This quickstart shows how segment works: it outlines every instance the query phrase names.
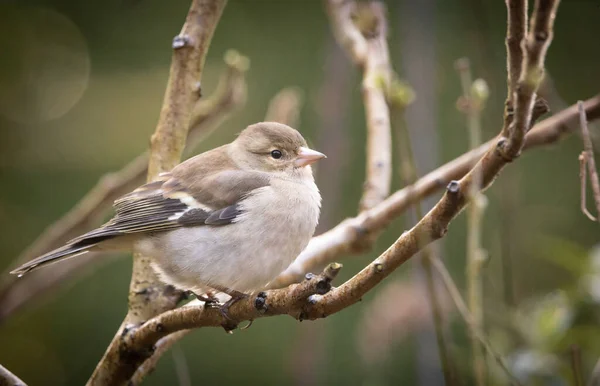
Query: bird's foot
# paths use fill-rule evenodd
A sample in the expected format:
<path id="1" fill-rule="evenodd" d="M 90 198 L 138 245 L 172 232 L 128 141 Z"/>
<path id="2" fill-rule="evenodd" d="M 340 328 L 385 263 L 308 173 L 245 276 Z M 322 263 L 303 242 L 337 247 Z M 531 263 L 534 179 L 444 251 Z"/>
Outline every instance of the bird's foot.
<path id="1" fill-rule="evenodd" d="M 226 332 L 230 332 L 238 327 L 238 322 L 231 317 L 229 313 L 229 310 L 231 306 L 241 300 L 245 299 L 249 297 L 249 295 L 239 292 L 235 291 L 231 291 L 230 296 L 232 297 L 222 305 L 221 304 L 220 311 L 226 322 L 222 325 Z M 248 328 L 251 324 L 249 325 L 244 328 L 244 329 Z"/>
<path id="2" fill-rule="evenodd" d="M 218 308 L 219 306 L 219 301 L 213 294 L 209 292 L 204 294 L 199 294 L 195 293 L 192 291 L 187 291 L 189 295 L 191 295 L 195 296 L 197 300 L 204 302 L 204 307 L 207 308 Z"/>

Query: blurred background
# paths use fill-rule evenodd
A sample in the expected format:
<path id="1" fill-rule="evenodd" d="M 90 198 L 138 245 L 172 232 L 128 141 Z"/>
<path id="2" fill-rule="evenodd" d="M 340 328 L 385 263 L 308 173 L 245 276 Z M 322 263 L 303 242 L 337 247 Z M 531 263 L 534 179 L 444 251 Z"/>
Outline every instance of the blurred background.
<path id="1" fill-rule="evenodd" d="M 43 0 L 37 1 L 1 1 L 0 13 L 0 271 L 15 267 L 15 259 L 45 228 L 71 208 L 106 173 L 117 170 L 146 149 L 159 115 L 171 57 L 171 40 L 181 29 L 190 1 L 130 0 L 89 1 Z M 486 195 L 490 201 L 484 220 L 484 247 L 490 256 L 484 268 L 485 329 L 497 350 L 505 354 L 513 372 L 529 384 L 567 384 L 571 381 L 570 351 L 573 343 L 581 350 L 584 374 L 589 375 L 600 353 L 599 264 L 592 264 L 599 227 L 579 212 L 578 155 L 583 145 L 575 135 L 556 146 L 528 152 L 506 170 Z M 427 302 L 418 265 L 411 260 L 356 305 L 326 319 L 300 323 L 288 317 L 262 318 L 248 330 L 228 335 L 218 328 L 194 331 L 163 358 L 145 385 L 232 384 L 443 385 Z M 303 97 L 298 128 L 314 147 L 330 156 L 315 173 L 324 198 L 320 233 L 356 213 L 364 176 L 365 118 L 360 89 L 361 73 L 334 41 L 322 2 L 313 0 L 230 0 L 213 39 L 202 80 L 204 96 L 211 95 L 224 68 L 223 54 L 233 48 L 249 58 L 247 103 L 195 149 L 194 154 L 231 141 L 244 126 L 264 119 L 270 99 L 283 88 L 296 85 Z M 504 35 L 506 15 L 503 1 L 463 0 L 388 1 L 389 45 L 394 70 L 415 89 L 416 99 L 405 113 L 421 175 L 468 150 L 466 118 L 455 106 L 462 89 L 453 63 L 462 56 L 470 59 L 473 76 L 486 80 L 491 92 L 483 116 L 484 138 L 491 138 L 501 128 L 506 86 Z M 87 380 L 125 315 L 132 259 L 123 256 L 95 266 L 30 300 L 24 307 L 8 311 L 5 295 L 8 273 L 1 278 L 0 362 L 31 385 L 82 385 Z M 596 0 L 564 0 L 559 8 L 554 39 L 546 63 L 552 83 L 545 85 L 544 94 L 554 112 L 597 93 L 600 88 L 600 50 L 596 49 L 600 28 L 600 3 Z M 461 290 L 465 279 L 465 216 L 461 214 L 437 249 Z M 443 302 L 455 361 L 465 384 L 472 382 L 468 333 L 449 299 Z M 338 259 L 345 264 L 339 282 L 351 276 L 389 246 L 412 221 L 407 215 L 393 222 L 370 253 Z M 503 384 L 501 374 L 490 357 L 489 384 Z M 398 167 L 394 172 L 394 190 L 401 187 Z"/>

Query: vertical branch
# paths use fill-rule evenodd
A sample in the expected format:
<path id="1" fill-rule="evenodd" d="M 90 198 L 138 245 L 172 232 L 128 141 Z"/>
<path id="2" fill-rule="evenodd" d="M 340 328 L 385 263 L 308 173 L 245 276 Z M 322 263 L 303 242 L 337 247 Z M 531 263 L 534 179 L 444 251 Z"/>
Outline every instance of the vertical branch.
<path id="1" fill-rule="evenodd" d="M 483 285 L 481 269 L 485 259 L 485 254 L 481 246 L 482 221 L 486 202 L 486 198 L 481 192 L 481 169 L 473 175 L 473 182 L 470 187 L 469 198 L 471 204 L 468 208 L 467 221 L 467 260 L 466 264 L 467 294 L 469 309 L 473 317 L 473 324 L 477 330 L 483 330 Z M 457 61 L 456 66 L 460 76 L 463 93 L 461 106 L 467 116 L 469 132 L 469 145 L 471 149 L 477 148 L 481 143 L 481 112 L 489 93 L 485 82 L 480 79 L 473 82 L 471 73 L 470 64 L 466 57 Z M 484 352 L 482 347 L 475 334 L 471 332 L 471 344 L 472 348 L 474 377 L 477 385 L 481 386 L 486 384 L 486 372 Z"/>
<path id="2" fill-rule="evenodd" d="M 527 31 L 527 10 L 528 0 L 505 0 L 507 8 L 507 30 L 505 43 L 507 52 L 507 84 L 508 88 L 507 95 L 507 101 L 513 102 L 513 93 L 515 92 L 522 70 L 524 55 L 524 48 L 523 44 Z"/>
<path id="3" fill-rule="evenodd" d="M 200 81 L 205 59 L 212 37 L 225 6 L 227 0 L 193 0 L 181 32 L 173 40 L 173 53 L 169 79 L 157 127 L 151 139 L 148 173 L 148 181 L 156 179 L 160 173 L 169 171 L 180 162 L 192 116 L 194 106 L 201 96 L 201 86 Z M 150 258 L 146 256 L 134 255 L 129 298 L 129 310 L 121 327 L 89 380 L 87 385 L 108 385 L 124 383 L 135 373 L 137 362 L 128 357 L 122 340 L 132 325 L 136 325 L 176 306 L 181 294 L 160 283 L 151 266 Z"/>
<path id="4" fill-rule="evenodd" d="M 518 385 L 519 383 L 518 379 L 510 372 L 501 354 L 497 353 L 487 339 L 482 330 L 477 327 L 473 315 L 470 313 L 468 308 L 453 280 L 442 261 L 438 259 L 434 259 L 432 262 L 434 267 L 440 276 L 444 285 L 445 286 L 457 309 L 470 330 L 471 335 L 475 337 L 478 340 L 488 353 L 488 354 L 494 358 L 499 366 L 512 381 Z"/>
<path id="5" fill-rule="evenodd" d="M 410 135 L 405 121 L 404 112 L 407 105 L 411 103 L 413 98 L 403 98 L 398 96 L 414 95 L 414 91 L 407 85 L 401 82 L 393 82 L 390 91 L 390 101 L 395 123 L 398 133 L 398 142 L 401 168 L 401 175 L 404 185 L 410 188 L 415 185 L 418 176 L 414 154 L 411 144 Z M 457 383 L 456 367 L 452 361 L 445 332 L 443 314 L 435 283 L 432 267 L 433 251 L 431 246 L 425 246 L 422 251 L 422 265 L 424 269 L 428 299 L 432 313 L 442 372 L 446 385 L 453 385 Z M 421 219 L 424 213 L 421 203 L 416 203 L 413 208 L 416 219 Z M 418 234 L 419 244 L 426 245 L 430 243 L 427 234 Z"/>
<path id="6" fill-rule="evenodd" d="M 585 168 L 586 166 L 591 183 L 593 195 L 596 207 L 596 211 L 597 215 L 600 215 L 600 184 L 593 151 L 593 147 L 587 123 L 586 113 L 582 101 L 578 101 L 578 106 L 584 150 L 580 157 L 580 172 L 582 181 L 581 184 L 582 210 L 591 219 L 595 221 L 595 218 L 587 211 L 585 203 L 586 192 L 585 191 Z"/>
<path id="7" fill-rule="evenodd" d="M 385 92 L 389 86 L 390 78 L 390 67 L 388 47 L 386 39 L 387 27 L 384 4 L 378 2 L 360 3 L 342 0 L 327 0 L 327 9 L 333 28 L 334 35 L 340 44 L 345 47 L 352 59 L 363 71 L 362 91 L 367 121 L 367 157 L 366 178 L 360 206 L 360 211 L 370 209 L 385 199 L 389 194 L 391 183 L 391 133 L 389 111 L 385 96 Z"/>
<path id="8" fill-rule="evenodd" d="M 507 98 L 505 103 L 504 118 L 504 124 L 501 135 L 507 138 L 509 134 L 508 130 L 512 122 L 515 101 L 514 94 L 522 72 L 524 63 L 524 43 L 527 32 L 527 10 L 528 0 L 505 0 L 507 11 L 507 23 L 506 42 L 505 40 L 507 55 Z"/>
<path id="9" fill-rule="evenodd" d="M 509 140 L 504 143 L 500 150 L 504 158 L 512 160 L 519 155 L 523 145 L 525 136 L 531 125 L 537 90 L 543 78 L 544 72 L 544 62 L 548 48 L 553 37 L 553 26 L 559 2 L 558 0 L 536 0 L 532 17 L 530 29 L 526 39 L 522 42 L 525 47 L 525 54 L 521 73 L 514 97 L 514 104 L 520 108 L 515 108 L 514 117 L 509 127 Z"/>

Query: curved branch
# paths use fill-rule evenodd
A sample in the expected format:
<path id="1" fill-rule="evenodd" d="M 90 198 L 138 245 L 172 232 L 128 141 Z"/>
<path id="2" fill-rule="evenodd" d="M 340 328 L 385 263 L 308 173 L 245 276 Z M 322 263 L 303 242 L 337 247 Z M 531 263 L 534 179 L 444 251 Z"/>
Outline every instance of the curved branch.
<path id="1" fill-rule="evenodd" d="M 347 219 L 328 231 L 312 239 L 307 247 L 285 272 L 270 284 L 270 288 L 281 288 L 300 280 L 306 272 L 315 271 L 346 254 L 353 254 L 363 252 L 372 246 L 376 239 L 370 236 L 385 228 L 411 205 L 439 191 L 452 180 L 462 178 L 482 155 L 497 142 L 497 137 L 468 152 L 420 178 L 415 184 L 399 190 L 373 208 L 360 214 L 356 217 Z M 563 137 L 577 130 L 578 114 L 577 106 L 573 105 L 535 125 L 525 137 L 524 150 L 530 149 L 555 143 Z M 600 118 L 600 94 L 583 103 L 589 121 Z"/>
<path id="2" fill-rule="evenodd" d="M 520 126 L 531 123 L 536 91 L 542 78 L 536 75 L 543 72 L 544 58 L 552 36 L 553 23 L 559 0 L 536 0 L 531 31 L 528 36 L 528 42 L 541 36 L 545 37 L 543 44 L 528 44 L 524 63 L 524 72 L 518 85 L 515 112 L 515 125 L 517 129 L 511 130 L 509 138 L 501 138 L 489 148 L 480 161 L 460 180 L 449 183 L 445 194 L 429 213 L 419 221 L 415 227 L 405 233 L 381 255 L 351 279 L 326 295 L 312 299 L 313 303 L 305 315 L 311 319 L 321 318 L 341 310 L 359 301 L 361 297 L 402 264 L 428 244 L 443 237 L 447 232 L 449 224 L 467 204 L 470 188 L 473 182 L 474 175 L 480 176 L 481 187 L 482 191 L 489 186 L 501 171 L 514 158 L 507 158 L 513 153 L 518 154 L 522 148 L 514 149 L 518 144 L 524 144 L 526 131 Z M 511 152 L 503 152 L 507 147 Z"/>

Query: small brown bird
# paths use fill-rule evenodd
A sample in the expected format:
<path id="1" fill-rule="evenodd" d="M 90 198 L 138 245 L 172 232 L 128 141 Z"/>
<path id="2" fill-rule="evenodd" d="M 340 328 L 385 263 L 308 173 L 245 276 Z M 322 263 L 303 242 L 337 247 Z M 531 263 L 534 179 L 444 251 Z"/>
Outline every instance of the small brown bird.
<path id="1" fill-rule="evenodd" d="M 250 291 L 261 289 L 286 268 L 307 245 L 318 223 L 321 199 L 309 165 L 326 155 L 310 149 L 299 132 L 285 125 L 272 122 L 263 122 L 249 126 L 231 143 L 193 157 L 175 167 L 171 172 L 162 174 L 159 180 L 144 185 L 114 202 L 115 216 L 104 225 L 69 242 L 64 246 L 35 259 L 11 272 L 20 276 L 39 267 L 91 251 L 102 250 L 129 250 L 150 256 L 161 280 L 180 289 L 200 294 L 218 290 L 237 298 Z"/>

